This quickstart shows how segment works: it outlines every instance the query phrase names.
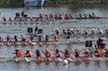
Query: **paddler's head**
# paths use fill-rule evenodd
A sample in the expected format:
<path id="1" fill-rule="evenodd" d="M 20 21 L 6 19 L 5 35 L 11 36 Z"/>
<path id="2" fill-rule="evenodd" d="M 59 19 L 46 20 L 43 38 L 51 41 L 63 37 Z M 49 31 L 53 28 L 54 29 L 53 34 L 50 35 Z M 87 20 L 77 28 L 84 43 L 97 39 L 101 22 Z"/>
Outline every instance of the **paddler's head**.
<path id="1" fill-rule="evenodd" d="M 39 53 L 40 52 L 37 48 L 36 51 L 36 53 Z"/>
<path id="2" fill-rule="evenodd" d="M 28 52 L 31 50 L 29 49 L 25 50 Z"/>
<path id="3" fill-rule="evenodd" d="M 49 51 L 48 48 L 45 48 L 45 51 Z"/>
<path id="4" fill-rule="evenodd" d="M 14 51 L 20 51 L 20 48 L 18 48 Z"/>
<path id="5" fill-rule="evenodd" d="M 54 50 L 57 52 L 59 52 L 59 49 L 57 48 Z"/>

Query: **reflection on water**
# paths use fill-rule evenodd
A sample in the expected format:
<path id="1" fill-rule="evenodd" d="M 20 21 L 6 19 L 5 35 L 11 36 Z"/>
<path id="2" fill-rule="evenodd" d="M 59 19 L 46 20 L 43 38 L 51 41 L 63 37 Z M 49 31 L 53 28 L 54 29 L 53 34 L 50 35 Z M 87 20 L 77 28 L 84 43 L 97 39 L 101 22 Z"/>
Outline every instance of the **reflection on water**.
<path id="1" fill-rule="evenodd" d="M 103 71 L 101 70 L 106 71 L 107 71 L 108 67 L 108 62 L 107 61 L 103 62 L 105 61 L 91 61 L 89 62 L 75 62 L 71 63 L 68 65 L 64 65 L 61 63 L 55 64 L 57 63 L 47 63 L 49 64 L 45 63 L 42 63 L 38 64 L 34 62 L 26 63 L 28 62 L 18 62 L 20 63 L 12 62 L 6 62 L 0 63 L 0 67 L 2 71 L 5 71 L 5 69 L 8 69 L 8 71 L 14 71 L 12 70 L 19 71 L 23 71 L 21 70 L 26 71 L 34 71 L 32 70 L 41 71 L 52 71 L 50 70 L 55 71 L 92 71 L 90 70 L 95 71 Z"/>

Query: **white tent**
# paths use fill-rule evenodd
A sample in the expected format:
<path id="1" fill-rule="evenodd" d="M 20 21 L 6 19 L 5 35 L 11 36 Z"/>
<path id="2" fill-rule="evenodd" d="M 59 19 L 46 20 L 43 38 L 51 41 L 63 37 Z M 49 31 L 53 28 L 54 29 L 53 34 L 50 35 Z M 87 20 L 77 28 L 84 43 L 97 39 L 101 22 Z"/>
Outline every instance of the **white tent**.
<path id="1" fill-rule="evenodd" d="M 44 2 L 44 0 L 24 0 L 25 7 L 26 6 L 43 6 Z"/>

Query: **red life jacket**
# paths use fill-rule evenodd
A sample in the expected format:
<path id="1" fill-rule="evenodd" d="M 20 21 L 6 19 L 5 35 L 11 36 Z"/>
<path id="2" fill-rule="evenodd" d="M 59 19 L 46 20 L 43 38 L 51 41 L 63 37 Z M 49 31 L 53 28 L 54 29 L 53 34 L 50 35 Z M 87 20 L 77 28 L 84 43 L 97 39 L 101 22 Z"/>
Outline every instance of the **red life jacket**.
<path id="1" fill-rule="evenodd" d="M 65 54 L 67 58 L 70 58 L 71 56 L 71 52 L 69 51 L 68 50 Z"/>
<path id="2" fill-rule="evenodd" d="M 56 57 L 60 57 L 60 52 L 57 52 L 56 55 Z"/>
<path id="3" fill-rule="evenodd" d="M 30 51 L 27 51 L 25 54 L 26 57 L 31 57 L 31 55 Z"/>
<path id="4" fill-rule="evenodd" d="M 101 52 L 98 50 L 95 51 L 95 56 L 98 57 L 100 57 L 101 56 Z"/>
<path id="5" fill-rule="evenodd" d="M 22 56 L 22 52 L 19 50 L 17 51 L 16 52 L 16 57 L 21 57 Z"/>
<path id="6" fill-rule="evenodd" d="M 88 51 L 85 51 L 84 55 L 85 53 L 85 57 L 89 57 L 90 55 Z"/>
<path id="7" fill-rule="evenodd" d="M 49 52 L 48 52 L 44 55 L 48 58 L 49 57 L 51 57 L 51 53 Z"/>
<path id="8" fill-rule="evenodd" d="M 78 57 L 80 57 L 80 52 L 79 51 L 75 51 L 75 55 L 76 59 Z"/>

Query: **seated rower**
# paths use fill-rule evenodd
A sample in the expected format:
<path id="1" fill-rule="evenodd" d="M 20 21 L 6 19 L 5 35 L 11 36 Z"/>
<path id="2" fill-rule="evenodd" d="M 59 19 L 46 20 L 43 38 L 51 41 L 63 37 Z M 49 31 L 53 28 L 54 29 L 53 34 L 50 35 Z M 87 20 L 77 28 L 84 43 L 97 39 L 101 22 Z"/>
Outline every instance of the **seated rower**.
<path id="1" fill-rule="evenodd" d="M 48 61 L 49 61 L 51 57 L 51 55 L 50 51 L 46 48 L 43 52 L 45 56 L 47 62 Z"/>
<path id="2" fill-rule="evenodd" d="M 69 50 L 65 49 L 65 56 L 66 58 L 70 58 L 71 56 L 71 52 Z"/>
<path id="3" fill-rule="evenodd" d="M 10 36 L 11 35 L 7 35 L 6 40 L 6 42 L 10 42 L 11 41 Z"/>
<path id="4" fill-rule="evenodd" d="M 83 53 L 84 53 L 84 57 L 87 61 L 90 56 L 90 52 L 89 51 L 85 49 Z"/>
<path id="5" fill-rule="evenodd" d="M 49 36 L 47 35 L 45 35 L 45 42 L 48 42 L 49 40 Z"/>
<path id="6" fill-rule="evenodd" d="M 80 51 L 77 49 L 76 48 L 74 54 L 75 52 L 75 57 L 78 58 L 80 58 Z"/>
<path id="7" fill-rule="evenodd" d="M 9 22 L 12 22 L 12 20 L 10 16 L 9 18 Z"/>
<path id="8" fill-rule="evenodd" d="M 14 38 L 14 42 L 18 42 L 17 36 L 15 34 Z"/>
<path id="9" fill-rule="evenodd" d="M 24 36 L 22 34 L 21 36 L 21 42 L 25 42 L 26 40 Z"/>
<path id="10" fill-rule="evenodd" d="M 27 50 L 26 51 L 24 54 L 25 61 L 29 62 L 31 60 L 29 59 L 32 55 L 32 53 L 29 49 Z"/>
<path id="11" fill-rule="evenodd" d="M 95 33 L 95 29 L 92 28 L 91 30 L 91 34 L 94 35 Z"/>
<path id="12" fill-rule="evenodd" d="M 103 40 L 100 36 L 96 42 L 97 44 L 98 49 L 99 48 L 101 47 L 101 43 L 103 43 Z"/>
<path id="13" fill-rule="evenodd" d="M 33 41 L 33 37 L 34 36 L 30 35 L 30 41 Z"/>
<path id="14" fill-rule="evenodd" d="M 72 33 L 69 29 L 67 31 L 67 35 L 66 40 L 69 41 L 71 40 Z"/>
<path id="15" fill-rule="evenodd" d="M 62 61 L 60 52 L 58 48 L 56 48 L 55 51 L 55 59 L 56 57 L 55 61 L 56 61 L 59 62 L 57 61 Z"/>
<path id="16" fill-rule="evenodd" d="M 59 36 L 58 35 L 54 35 L 53 39 L 55 43 L 56 42 L 59 40 Z"/>
<path id="17" fill-rule="evenodd" d="M 66 49 L 65 50 L 65 55 L 64 53 L 65 58 L 69 61 L 72 61 L 71 56 L 71 51 Z"/>
<path id="18" fill-rule="evenodd" d="M 95 57 L 101 57 L 101 52 L 98 48 L 93 52 L 95 53 Z"/>
<path id="19" fill-rule="evenodd" d="M 105 57 L 108 57 L 108 49 L 105 49 Z"/>
<path id="20" fill-rule="evenodd" d="M 7 21 L 5 17 L 3 17 L 3 22 L 6 22 Z"/>
<path id="21" fill-rule="evenodd" d="M 15 60 L 15 61 L 19 61 L 22 56 L 22 52 L 18 47 L 18 50 L 17 48 L 13 54 L 15 54 L 15 58 L 14 56 Z"/>
<path id="22" fill-rule="evenodd" d="M 3 40 L 1 36 L 0 37 L 0 45 L 3 45 Z"/>
<path id="23" fill-rule="evenodd" d="M 9 45 L 13 44 L 11 42 L 10 35 L 7 35 L 5 45 L 9 46 Z"/>
<path id="24" fill-rule="evenodd" d="M 3 39 L 0 35 L 0 42 L 3 42 Z"/>
<path id="25" fill-rule="evenodd" d="M 55 34 L 58 35 L 60 34 L 60 30 L 58 28 L 55 30 Z"/>
<path id="26" fill-rule="evenodd" d="M 43 60 L 41 53 L 37 48 L 35 52 L 36 56 L 36 62 L 42 62 Z"/>
<path id="27" fill-rule="evenodd" d="M 32 53 L 29 49 L 27 50 L 26 51 L 24 54 L 25 57 L 31 57 L 32 55 Z"/>
<path id="28" fill-rule="evenodd" d="M 34 42 L 34 38 L 33 35 L 29 35 L 29 40 L 27 40 L 28 45 L 36 45 L 36 42 Z"/>
<path id="29" fill-rule="evenodd" d="M 39 35 L 38 38 L 37 44 L 40 46 L 44 45 L 43 44 L 42 39 L 42 35 Z"/>
<path id="30" fill-rule="evenodd" d="M 106 34 L 108 34 L 108 28 L 106 26 L 105 31 L 106 29 Z"/>
<path id="31" fill-rule="evenodd" d="M 27 45 L 26 39 L 22 34 L 21 37 L 21 44 L 25 46 L 26 45 Z"/>
<path id="32" fill-rule="evenodd" d="M 84 35 L 87 35 L 88 34 L 87 30 L 84 29 L 83 31 Z"/>

